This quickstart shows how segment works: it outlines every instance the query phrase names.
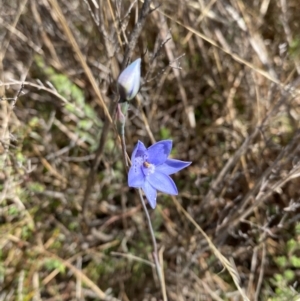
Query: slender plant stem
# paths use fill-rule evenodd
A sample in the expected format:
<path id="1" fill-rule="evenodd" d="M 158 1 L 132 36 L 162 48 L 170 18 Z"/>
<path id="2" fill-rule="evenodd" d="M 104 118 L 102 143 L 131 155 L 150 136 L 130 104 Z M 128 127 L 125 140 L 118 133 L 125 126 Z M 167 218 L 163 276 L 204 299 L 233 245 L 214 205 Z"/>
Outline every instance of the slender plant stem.
<path id="1" fill-rule="evenodd" d="M 141 202 L 147 219 L 148 225 L 150 232 L 152 240 L 153 246 L 153 252 L 156 253 L 158 252 L 156 239 L 155 236 L 154 231 L 152 225 L 151 219 L 148 211 L 142 194 L 142 190 L 140 189 L 138 189 Z"/>
<path id="2" fill-rule="evenodd" d="M 118 130 L 118 132 L 121 138 L 121 142 L 123 158 L 124 163 L 126 171 L 128 171 L 128 164 L 126 148 L 125 133 L 125 126 L 127 115 L 129 105 L 128 102 L 123 102 L 125 103 L 118 104 L 117 107 L 117 114 L 118 120 L 116 121 Z"/>
<path id="3" fill-rule="evenodd" d="M 163 294 L 164 301 L 167 301 L 167 296 L 166 294 L 164 281 L 162 273 L 161 266 L 159 261 L 157 244 L 153 228 L 150 216 L 143 198 L 142 191 L 141 189 L 138 189 L 141 203 L 143 207 L 143 209 L 145 213 L 152 241 L 153 247 L 153 253 L 152 253 L 156 269 L 159 280 L 160 285 L 162 292 L 162 296 Z"/>
<path id="4" fill-rule="evenodd" d="M 124 129 L 121 135 L 121 141 L 123 156 L 125 167 L 126 168 L 128 168 L 128 162 L 127 158 L 126 145 L 125 140 Z M 125 127 L 125 126 L 126 125 L 122 126 Z"/>

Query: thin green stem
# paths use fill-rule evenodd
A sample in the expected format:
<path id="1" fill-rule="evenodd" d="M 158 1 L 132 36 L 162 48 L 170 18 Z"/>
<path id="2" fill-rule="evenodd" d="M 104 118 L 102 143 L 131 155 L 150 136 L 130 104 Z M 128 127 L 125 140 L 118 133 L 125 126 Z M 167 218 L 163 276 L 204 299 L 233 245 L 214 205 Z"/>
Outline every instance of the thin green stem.
<path id="1" fill-rule="evenodd" d="M 128 164 L 126 148 L 125 135 L 125 125 L 127 116 L 128 106 L 129 108 L 128 102 L 123 102 L 125 103 L 119 103 L 117 106 L 117 118 L 116 122 L 117 124 L 118 132 L 121 138 L 121 143 L 122 149 L 123 159 L 125 166 L 126 170 L 128 170 Z"/>
<path id="2" fill-rule="evenodd" d="M 157 244 L 153 228 L 150 216 L 148 211 L 142 194 L 142 190 L 138 188 L 141 203 L 143 207 L 144 213 L 145 211 L 146 218 L 152 241 L 153 247 L 153 253 L 152 253 L 156 269 L 159 280 L 160 285 L 162 292 L 162 296 L 163 294 L 164 301 L 167 301 L 167 296 L 166 294 L 164 281 L 162 273 L 161 267 L 158 256 L 158 251 Z"/>

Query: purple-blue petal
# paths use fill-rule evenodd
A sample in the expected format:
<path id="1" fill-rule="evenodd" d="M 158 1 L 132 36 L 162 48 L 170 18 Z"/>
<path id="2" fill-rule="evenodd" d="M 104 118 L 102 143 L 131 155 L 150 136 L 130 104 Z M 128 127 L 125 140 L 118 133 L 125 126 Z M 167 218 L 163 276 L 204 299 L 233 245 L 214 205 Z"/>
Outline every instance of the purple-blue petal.
<path id="1" fill-rule="evenodd" d="M 178 193 L 177 187 L 176 186 L 173 180 L 167 175 L 156 170 L 154 170 L 156 171 L 145 178 L 145 182 L 147 182 L 154 188 L 162 192 L 173 195 L 177 195 Z"/>
<path id="2" fill-rule="evenodd" d="M 148 148 L 148 162 L 153 164 L 157 166 L 158 165 L 163 164 L 167 159 L 171 151 L 172 147 L 172 140 L 163 140 L 154 144 Z"/>
<path id="3" fill-rule="evenodd" d="M 145 179 L 144 175 L 140 166 L 134 166 L 132 165 L 129 171 L 128 176 L 128 186 L 131 187 L 140 188 L 144 185 L 145 181 Z"/>
<path id="4" fill-rule="evenodd" d="M 145 156 L 147 155 L 147 150 L 143 143 L 139 141 L 138 142 L 133 152 L 131 158 L 131 162 L 132 164 L 129 171 L 128 176 L 128 186 L 131 187 L 141 188 L 144 184 L 145 178 L 142 168 L 145 160 Z"/>
<path id="5" fill-rule="evenodd" d="M 156 207 L 157 193 L 156 189 L 153 187 L 146 181 L 143 187 L 142 188 L 151 207 L 153 210 Z"/>
<path id="6" fill-rule="evenodd" d="M 140 158 L 144 159 L 145 157 L 148 153 L 148 152 L 144 144 L 140 141 L 138 141 L 138 142 L 132 153 L 132 154 L 131 158 L 132 164 L 135 159 L 136 158 Z M 141 165 L 143 163 L 142 161 Z"/>
<path id="7" fill-rule="evenodd" d="M 173 159 L 167 159 L 164 163 L 158 166 L 156 166 L 156 171 L 162 172 L 163 173 L 167 175 L 169 175 L 173 174 L 190 165 L 193 162 L 187 162 L 179 160 Z"/>

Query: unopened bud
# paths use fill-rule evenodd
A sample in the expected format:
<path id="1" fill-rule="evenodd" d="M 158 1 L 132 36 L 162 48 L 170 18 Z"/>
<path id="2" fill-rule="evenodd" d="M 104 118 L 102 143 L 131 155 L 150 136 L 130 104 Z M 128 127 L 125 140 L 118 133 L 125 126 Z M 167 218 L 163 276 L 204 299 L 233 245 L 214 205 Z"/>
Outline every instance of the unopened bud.
<path id="1" fill-rule="evenodd" d="M 130 100 L 134 98 L 138 92 L 140 87 L 141 59 L 139 58 L 133 62 L 123 70 L 119 76 L 117 83 L 118 83 L 118 89 L 120 96 L 120 102 L 124 102 Z"/>

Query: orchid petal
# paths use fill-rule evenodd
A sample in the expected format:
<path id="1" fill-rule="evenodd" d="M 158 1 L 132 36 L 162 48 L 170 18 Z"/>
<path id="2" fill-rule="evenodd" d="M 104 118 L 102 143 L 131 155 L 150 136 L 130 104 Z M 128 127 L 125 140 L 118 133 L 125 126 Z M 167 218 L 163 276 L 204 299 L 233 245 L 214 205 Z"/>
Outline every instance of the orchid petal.
<path id="1" fill-rule="evenodd" d="M 162 165 L 156 166 L 156 171 L 159 171 L 167 175 L 169 175 L 173 174 L 190 165 L 193 162 L 187 162 L 179 160 L 173 159 L 167 159 Z"/>
<path id="2" fill-rule="evenodd" d="M 156 165 L 156 166 L 164 163 L 169 155 L 171 151 L 172 147 L 172 140 L 163 140 L 154 144 L 148 148 L 148 159 L 149 163 Z"/>
<path id="3" fill-rule="evenodd" d="M 129 171 L 128 176 L 128 186 L 130 187 L 134 187 L 138 188 L 143 186 L 144 185 L 145 177 L 142 169 L 144 161 L 145 161 L 145 155 L 147 154 L 147 150 L 142 142 L 138 141 L 137 145 L 134 150 L 131 157 L 132 165 Z"/>
<path id="4" fill-rule="evenodd" d="M 128 186 L 131 187 L 140 188 L 144 185 L 145 181 L 145 178 L 141 167 L 137 166 L 138 167 L 131 167 L 128 174 Z"/>
<path id="5" fill-rule="evenodd" d="M 131 158 L 131 161 L 133 161 L 137 158 L 141 158 L 142 162 L 140 162 L 141 166 L 143 164 L 145 157 L 146 155 L 147 157 L 148 152 L 144 144 L 140 141 L 139 140 L 136 146 L 133 151 Z"/>
<path id="6" fill-rule="evenodd" d="M 145 180 L 147 182 L 156 189 L 162 192 L 173 195 L 177 195 L 178 193 L 178 191 L 176 185 L 172 179 L 167 175 L 156 170 L 155 173 L 153 173 L 146 177 Z"/>
<path id="7" fill-rule="evenodd" d="M 142 188 L 151 207 L 153 210 L 156 207 L 157 193 L 156 189 L 153 187 L 147 182 L 145 182 L 144 186 Z"/>

